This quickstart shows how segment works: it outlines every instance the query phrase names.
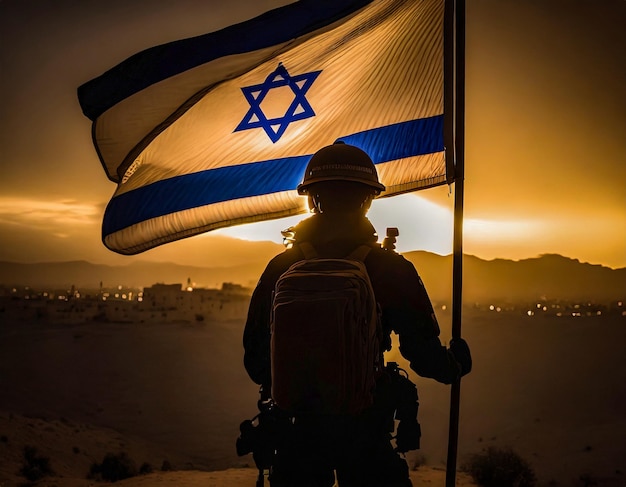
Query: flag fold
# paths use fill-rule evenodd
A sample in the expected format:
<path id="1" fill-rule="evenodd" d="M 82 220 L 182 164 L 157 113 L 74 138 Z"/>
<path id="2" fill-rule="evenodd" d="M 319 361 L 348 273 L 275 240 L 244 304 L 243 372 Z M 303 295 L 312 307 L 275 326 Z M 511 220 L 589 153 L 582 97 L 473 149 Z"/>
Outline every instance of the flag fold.
<path id="1" fill-rule="evenodd" d="M 93 142 L 108 177 L 118 185 L 103 218 L 103 242 L 110 250 L 131 255 L 165 243 L 221 227 L 304 213 L 306 203 L 295 191 L 310 157 L 320 148 L 339 140 L 361 147 L 371 156 L 387 189 L 381 198 L 446 183 L 453 179 L 446 171 L 444 152 L 444 56 L 443 49 L 444 0 L 308 0 L 297 2 L 216 32 L 155 47 L 137 54 L 77 89 L 83 113 L 93 121 Z"/>

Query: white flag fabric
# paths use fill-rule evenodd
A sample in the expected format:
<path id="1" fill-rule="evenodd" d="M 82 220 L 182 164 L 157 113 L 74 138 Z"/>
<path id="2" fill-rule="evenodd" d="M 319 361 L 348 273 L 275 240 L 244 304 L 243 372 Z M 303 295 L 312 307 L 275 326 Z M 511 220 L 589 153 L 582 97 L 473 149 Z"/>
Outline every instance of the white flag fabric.
<path id="1" fill-rule="evenodd" d="M 443 39 L 444 0 L 305 0 L 271 11 L 259 17 L 216 32 L 144 50 L 78 89 L 82 111 L 92 120 L 94 145 L 108 176 L 118 185 L 103 218 L 103 242 L 110 250 L 131 255 L 165 243 L 221 227 L 288 216 L 306 211 L 305 200 L 295 192 L 309 158 L 320 148 L 340 140 L 364 149 L 375 163 L 386 190 L 381 198 L 450 182 L 453 176 L 446 173 L 443 127 L 444 69 Z"/>

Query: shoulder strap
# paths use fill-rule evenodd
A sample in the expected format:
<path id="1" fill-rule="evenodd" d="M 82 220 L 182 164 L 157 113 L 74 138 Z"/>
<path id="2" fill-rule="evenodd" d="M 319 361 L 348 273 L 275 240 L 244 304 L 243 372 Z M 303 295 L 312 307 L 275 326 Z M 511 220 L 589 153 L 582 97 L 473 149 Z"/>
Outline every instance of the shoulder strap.
<path id="1" fill-rule="evenodd" d="M 360 245 L 347 256 L 348 259 L 360 261 L 360 262 L 364 262 L 371 249 L 371 247 L 366 245 Z"/>
<path id="2" fill-rule="evenodd" d="M 313 246 L 310 242 L 299 242 L 298 245 L 306 260 L 309 260 L 317 258 L 318 256 L 317 252 Z"/>

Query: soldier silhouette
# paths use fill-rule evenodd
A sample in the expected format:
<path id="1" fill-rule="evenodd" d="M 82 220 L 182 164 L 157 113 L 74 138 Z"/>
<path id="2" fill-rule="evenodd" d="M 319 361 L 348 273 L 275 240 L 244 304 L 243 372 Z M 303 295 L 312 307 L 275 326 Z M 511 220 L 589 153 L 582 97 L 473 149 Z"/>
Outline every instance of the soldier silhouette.
<path id="1" fill-rule="evenodd" d="M 243 338 L 245 367 L 251 379 L 261 386 L 262 398 L 259 404 L 266 404 L 281 424 L 275 431 L 267 462 L 271 464 L 269 478 L 271 487 L 331 487 L 336 479 L 340 487 L 411 487 L 407 464 L 401 454 L 419 447 L 420 428 L 417 419 L 417 397 L 415 386 L 399 373 L 396 364 L 383 365 L 382 353 L 391 349 L 391 332 L 399 336 L 399 351 L 418 375 L 449 384 L 471 371 L 472 362 L 468 344 L 462 339 L 452 340 L 448 349 L 439 340 L 440 330 L 429 298 L 415 267 L 401 255 L 378 244 L 376 231 L 366 216 L 373 198 L 386 188 L 379 181 L 375 166 L 367 154 L 355 146 L 337 143 L 319 150 L 310 160 L 298 192 L 307 198 L 312 215 L 289 230 L 292 246 L 269 262 L 252 296 Z M 377 329 L 357 338 L 352 337 L 371 317 L 368 312 L 344 310 L 343 288 L 329 288 L 328 297 L 323 297 L 323 289 L 304 290 L 302 299 L 290 287 L 291 297 L 287 298 L 279 283 L 293 265 L 311 261 L 310 266 L 325 267 L 347 260 L 363 263 L 375 302 Z M 394 418 L 401 420 L 395 430 L 395 447 L 393 442 Z M 293 301 L 300 301 L 299 308 L 290 308 Z"/>

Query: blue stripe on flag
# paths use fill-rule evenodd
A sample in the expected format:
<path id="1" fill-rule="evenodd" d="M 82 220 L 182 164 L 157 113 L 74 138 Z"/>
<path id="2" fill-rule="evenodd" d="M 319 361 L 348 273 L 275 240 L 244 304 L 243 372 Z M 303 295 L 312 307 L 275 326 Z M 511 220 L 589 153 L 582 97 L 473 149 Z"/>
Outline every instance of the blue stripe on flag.
<path id="1" fill-rule="evenodd" d="M 200 36 L 184 39 L 153 47 L 136 54 L 94 79 L 78 87 L 78 98 L 84 114 L 93 122 L 104 112 L 116 104 L 153 84 L 219 58 L 248 52 L 284 43 L 320 29 L 348 15 L 369 4 L 372 0 L 302 0 L 267 12 L 255 18 Z"/>
<path id="2" fill-rule="evenodd" d="M 108 235 L 143 221 L 173 213 L 220 202 L 290 190 L 294 190 L 301 181 L 307 164 L 312 155 L 297 156 L 224 167 L 161 180 L 117 196 L 110 201 L 103 219 L 103 235 Z M 443 151 L 443 115 L 372 129 L 337 139 L 361 148 L 367 152 L 376 164 L 404 158 Z"/>

